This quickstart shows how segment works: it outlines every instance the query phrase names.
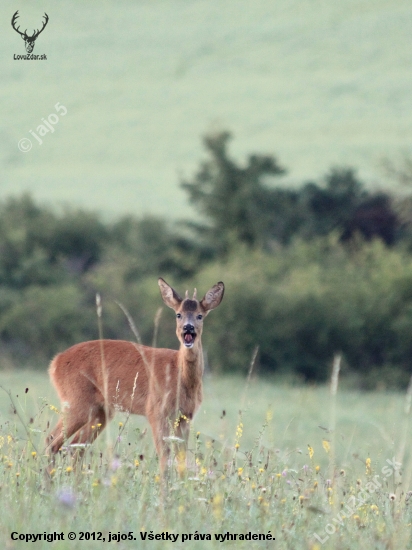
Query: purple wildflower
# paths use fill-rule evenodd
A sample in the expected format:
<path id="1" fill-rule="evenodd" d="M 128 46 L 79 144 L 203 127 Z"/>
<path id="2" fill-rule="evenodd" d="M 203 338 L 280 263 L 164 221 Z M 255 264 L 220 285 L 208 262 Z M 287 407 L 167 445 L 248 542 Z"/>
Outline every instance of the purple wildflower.
<path id="1" fill-rule="evenodd" d="M 76 500 L 76 496 L 72 488 L 68 487 L 63 487 L 57 492 L 56 497 L 59 503 L 63 506 L 67 508 L 72 508 L 75 506 Z"/>

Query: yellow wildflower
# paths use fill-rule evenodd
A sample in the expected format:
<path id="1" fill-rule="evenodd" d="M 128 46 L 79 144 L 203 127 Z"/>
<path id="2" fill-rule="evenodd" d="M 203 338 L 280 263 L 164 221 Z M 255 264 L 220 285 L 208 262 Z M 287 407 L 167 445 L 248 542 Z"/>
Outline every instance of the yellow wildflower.
<path id="1" fill-rule="evenodd" d="M 330 449 L 330 442 L 326 440 L 323 440 L 322 443 L 323 448 L 325 449 L 326 453 L 329 453 Z"/>
<path id="2" fill-rule="evenodd" d="M 241 422 L 240 421 L 236 429 L 236 441 L 235 448 L 238 449 L 239 447 L 239 442 L 242 436 L 243 432 L 243 423 Z"/>
<path id="3" fill-rule="evenodd" d="M 212 502 L 213 516 L 214 514 L 215 519 L 221 519 L 222 513 L 222 509 L 224 501 L 224 500 L 223 496 L 219 493 L 218 493 L 213 497 Z"/>

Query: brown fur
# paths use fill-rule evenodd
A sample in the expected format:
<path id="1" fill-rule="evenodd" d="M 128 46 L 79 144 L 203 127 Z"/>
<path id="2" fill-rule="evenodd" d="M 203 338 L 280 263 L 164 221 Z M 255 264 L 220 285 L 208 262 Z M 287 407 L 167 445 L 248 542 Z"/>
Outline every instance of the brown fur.
<path id="1" fill-rule="evenodd" d="M 49 374 L 62 403 L 62 417 L 47 438 L 48 451 L 57 453 L 64 441 L 74 435 L 72 443 L 91 443 L 102 431 L 117 409 L 146 416 L 151 426 L 156 447 L 163 471 L 168 458 L 169 446 L 163 439 L 174 434 L 187 442 L 189 423 L 200 406 L 202 399 L 203 358 L 201 340 L 203 321 L 208 312 L 218 306 L 223 298 L 224 286 L 221 282 L 211 288 L 201 301 L 191 300 L 191 307 L 187 308 L 187 303 L 162 279 L 158 279 L 163 301 L 176 312 L 176 334 L 181 344 L 179 350 L 153 348 L 119 340 L 99 340 L 80 343 L 57 355 L 50 364 Z M 196 336 L 192 348 L 185 347 L 183 327 L 188 324 L 193 325 Z"/>

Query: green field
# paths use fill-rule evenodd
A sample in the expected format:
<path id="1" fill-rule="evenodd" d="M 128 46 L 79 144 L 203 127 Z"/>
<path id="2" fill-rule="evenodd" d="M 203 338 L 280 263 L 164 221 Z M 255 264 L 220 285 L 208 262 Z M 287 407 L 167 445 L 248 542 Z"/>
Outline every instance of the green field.
<path id="1" fill-rule="evenodd" d="M 107 438 L 103 435 L 86 454 L 83 468 L 72 469 L 72 460 L 63 453 L 52 472 L 52 482 L 48 483 L 43 471 L 47 464 L 42 445 L 47 422 L 54 423 L 57 417 L 49 405 L 60 406 L 44 373 L 30 371 L 2 373 L 1 385 L 11 391 L 14 406 L 5 392 L 0 393 L 1 452 L 0 476 L 2 516 L 0 536 L 7 548 L 24 548 L 27 542 L 11 542 L 10 534 L 65 532 L 65 540 L 55 542 L 53 548 L 97 548 L 101 541 L 67 541 L 67 532 L 101 532 L 108 542 L 109 532 L 133 533 L 139 542 L 121 541 L 119 548 L 146 547 L 217 547 L 223 543 L 214 539 L 215 534 L 270 534 L 276 538 L 276 548 L 312 549 L 327 548 L 410 548 L 411 514 L 409 508 L 411 474 L 410 445 L 404 395 L 396 393 L 362 393 L 339 389 L 336 401 L 336 430 L 330 431 L 333 421 L 332 399 L 327 387 L 295 387 L 256 378 L 248 385 L 240 378 L 206 377 L 204 402 L 195 420 L 190 440 L 189 470 L 178 473 L 173 466 L 166 486 L 162 485 L 147 423 L 142 419 L 118 414 L 109 427 Z M 140 539 L 140 531 L 154 534 L 166 531 L 180 536 L 176 543 Z M 226 545 L 247 548 L 252 543 L 268 549 L 274 542 L 226 541 Z M 182 534 L 211 534 L 212 541 L 183 542 Z M 383 470 L 394 457 L 402 464 L 400 471 Z M 381 486 L 371 493 L 368 485 L 374 478 Z M 48 542 L 38 542 L 36 547 L 48 547 Z"/>
<path id="2" fill-rule="evenodd" d="M 190 175 L 204 155 L 200 138 L 205 132 L 225 128 L 234 132 L 233 155 L 241 160 L 250 152 L 273 153 L 290 170 L 284 184 L 295 185 L 306 179 L 320 177 L 335 163 L 356 166 L 369 185 L 387 184 L 379 167 L 382 157 L 398 160 L 401 153 L 411 151 L 412 125 L 412 50 L 409 43 L 412 30 L 412 4 L 407 0 L 343 0 L 337 3 L 323 0 L 259 0 L 252 2 L 245 0 L 138 0 L 66 1 L 45 0 L 41 6 L 28 0 L 3 0 L 1 10 L 0 104 L 2 125 L 0 145 L 2 176 L 0 190 L 2 197 L 29 189 L 35 197 L 50 203 L 71 203 L 110 214 L 154 212 L 177 218 L 191 216 L 183 192 L 177 187 L 181 174 Z M 19 8 L 22 28 L 39 26 L 44 11 L 50 15 L 49 25 L 37 40 L 34 53 L 48 55 L 46 62 L 15 61 L 12 55 L 25 53 L 23 42 L 10 26 L 11 15 Z M 33 150 L 22 154 L 16 145 L 54 111 L 58 102 L 68 110 L 40 145 L 33 139 Z"/>

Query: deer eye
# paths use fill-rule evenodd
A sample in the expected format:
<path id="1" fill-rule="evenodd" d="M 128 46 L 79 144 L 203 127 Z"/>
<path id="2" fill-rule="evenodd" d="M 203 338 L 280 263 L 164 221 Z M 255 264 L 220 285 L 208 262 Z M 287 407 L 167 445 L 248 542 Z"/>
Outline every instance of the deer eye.
<path id="1" fill-rule="evenodd" d="M 197 314 L 197 319 L 200 320 L 202 320 L 203 316 L 204 315 L 199 314 L 198 316 Z"/>
<path id="2" fill-rule="evenodd" d="M 182 317 L 181 313 L 177 313 L 176 316 L 177 319 L 181 319 Z"/>

